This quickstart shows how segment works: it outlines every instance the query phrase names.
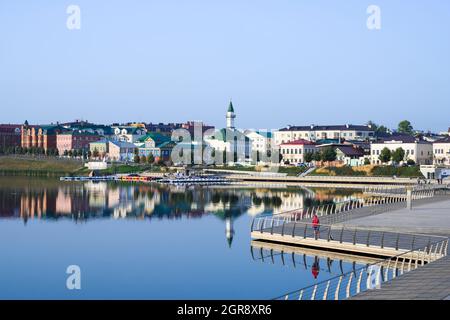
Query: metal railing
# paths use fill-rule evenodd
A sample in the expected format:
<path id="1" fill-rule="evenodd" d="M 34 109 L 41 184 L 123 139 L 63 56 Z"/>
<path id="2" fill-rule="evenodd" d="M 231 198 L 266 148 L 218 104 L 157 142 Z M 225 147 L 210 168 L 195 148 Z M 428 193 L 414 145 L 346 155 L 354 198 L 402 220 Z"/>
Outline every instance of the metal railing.
<path id="1" fill-rule="evenodd" d="M 428 246 L 434 241 L 448 238 L 437 236 L 428 236 L 410 233 L 405 233 L 373 230 L 362 228 L 333 225 L 319 224 L 316 230 L 315 225 L 309 222 L 295 221 L 291 221 L 284 217 L 256 217 L 253 221 L 251 227 L 251 232 L 303 239 L 343 244 L 357 246 L 363 246 L 369 248 L 385 249 L 394 250 L 398 252 L 403 252 L 411 250 L 416 250 L 423 247 Z"/>
<path id="2" fill-rule="evenodd" d="M 443 238 L 433 242 L 421 248 L 409 251 L 351 271 L 346 273 L 304 288 L 287 293 L 273 299 L 276 300 L 336 300 L 347 299 L 367 290 L 380 288 L 382 284 L 410 271 L 447 255 L 448 243 L 448 238 Z"/>
<path id="3" fill-rule="evenodd" d="M 335 203 L 296 209 L 280 213 L 274 214 L 273 216 L 289 218 L 289 221 L 297 221 L 311 218 L 315 215 L 322 216 L 327 216 L 347 212 L 365 207 L 393 204 L 407 201 L 406 200 L 406 196 L 395 195 L 386 197 L 385 196 L 365 198 L 344 201 Z"/>

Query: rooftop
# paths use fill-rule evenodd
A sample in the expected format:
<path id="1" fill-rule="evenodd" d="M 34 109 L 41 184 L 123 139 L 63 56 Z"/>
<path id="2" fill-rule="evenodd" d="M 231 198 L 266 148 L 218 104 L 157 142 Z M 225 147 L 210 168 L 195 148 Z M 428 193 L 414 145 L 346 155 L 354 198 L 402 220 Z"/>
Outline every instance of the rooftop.
<path id="1" fill-rule="evenodd" d="M 303 139 L 299 139 L 297 140 L 291 141 L 289 142 L 283 143 L 280 145 L 316 145 L 316 143 Z"/>
<path id="2" fill-rule="evenodd" d="M 317 131 L 338 130 L 345 130 L 366 131 L 374 131 L 372 127 L 367 125 L 355 125 L 348 124 L 344 125 L 321 125 L 299 126 L 288 126 L 279 130 L 280 131 Z"/>

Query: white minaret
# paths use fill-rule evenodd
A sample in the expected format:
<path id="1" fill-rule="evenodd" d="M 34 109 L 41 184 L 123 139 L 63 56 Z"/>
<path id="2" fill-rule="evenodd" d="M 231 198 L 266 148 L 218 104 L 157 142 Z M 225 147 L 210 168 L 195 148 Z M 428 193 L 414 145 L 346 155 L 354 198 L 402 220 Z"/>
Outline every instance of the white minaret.
<path id="1" fill-rule="evenodd" d="M 234 122 L 234 120 L 236 116 L 234 112 L 233 103 L 232 105 L 231 99 L 229 105 L 226 115 L 226 125 L 227 129 L 235 129 Z"/>
<path id="2" fill-rule="evenodd" d="M 225 221 L 226 223 L 226 236 L 229 247 L 231 248 L 231 246 L 234 234 L 233 220 L 232 219 L 230 216 L 228 216 Z"/>

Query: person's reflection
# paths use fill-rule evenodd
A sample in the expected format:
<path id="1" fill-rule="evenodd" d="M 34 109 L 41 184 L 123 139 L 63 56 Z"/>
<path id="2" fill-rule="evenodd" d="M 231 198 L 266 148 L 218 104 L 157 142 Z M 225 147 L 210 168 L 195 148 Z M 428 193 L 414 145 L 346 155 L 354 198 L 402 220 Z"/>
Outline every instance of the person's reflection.
<path id="1" fill-rule="evenodd" d="M 318 279 L 317 278 L 319 274 L 319 267 L 320 269 L 319 262 L 319 258 L 316 256 L 315 255 L 314 262 L 312 265 L 312 272 L 314 279 Z"/>

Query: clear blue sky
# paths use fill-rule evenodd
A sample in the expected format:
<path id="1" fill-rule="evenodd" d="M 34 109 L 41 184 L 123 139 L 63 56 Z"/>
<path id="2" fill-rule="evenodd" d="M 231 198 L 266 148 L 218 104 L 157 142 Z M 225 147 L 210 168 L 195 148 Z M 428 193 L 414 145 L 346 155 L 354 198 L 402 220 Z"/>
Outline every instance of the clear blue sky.
<path id="1" fill-rule="evenodd" d="M 225 125 L 224 114 L 231 96 L 237 113 L 236 125 L 241 128 L 276 128 L 290 124 L 307 125 L 311 124 L 364 123 L 370 119 L 394 128 L 400 120 L 409 119 L 415 128 L 445 130 L 450 126 L 450 1 L 436 0 L 370 0 L 270 0 L 191 0 L 187 1 L 109 0 L 0 0 L 0 122 L 17 122 L 44 123 L 81 118 L 96 122 L 134 121 L 159 122 L 201 120 L 217 126 Z M 66 7 L 75 3 L 81 7 L 81 30 L 71 31 L 66 28 Z M 367 8 L 371 3 L 381 7 L 382 28 L 378 32 L 366 28 Z"/>

